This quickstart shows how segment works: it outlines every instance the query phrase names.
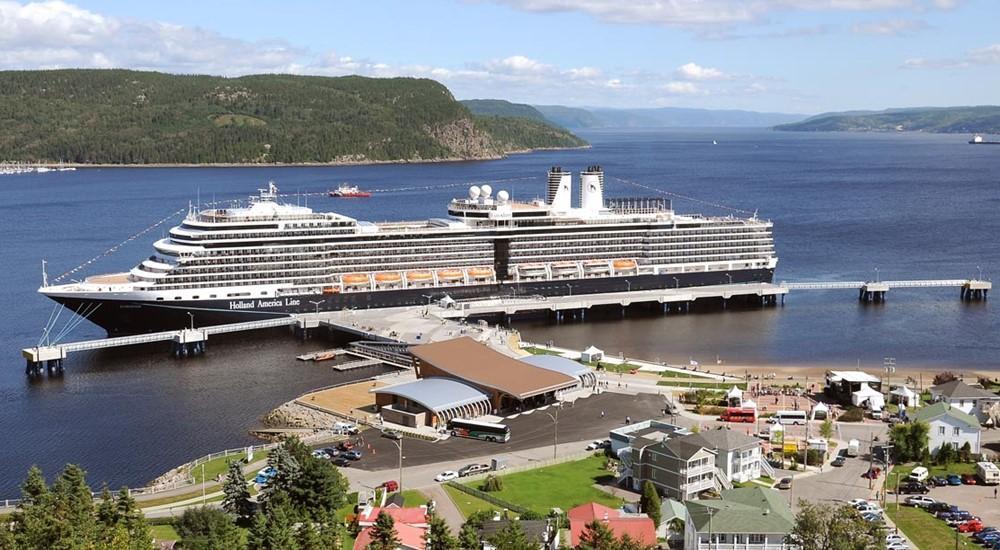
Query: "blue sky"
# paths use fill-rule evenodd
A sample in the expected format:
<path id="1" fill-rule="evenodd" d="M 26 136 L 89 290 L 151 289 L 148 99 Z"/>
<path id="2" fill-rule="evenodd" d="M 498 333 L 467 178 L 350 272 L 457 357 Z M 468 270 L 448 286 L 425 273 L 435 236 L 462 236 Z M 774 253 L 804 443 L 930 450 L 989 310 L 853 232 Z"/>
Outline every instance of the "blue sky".
<path id="1" fill-rule="evenodd" d="M 679 106 L 812 113 L 824 111 L 930 105 L 996 104 L 1000 93 L 1000 0 L 567 0 L 386 0 L 330 2 L 287 0 L 281 2 L 85 0 L 30 3 L 0 0 L 0 68 L 116 67 L 232 75 L 272 72 L 330 75 L 415 76 L 440 79 L 460 98 L 497 97 L 527 103 L 625 107 Z"/>

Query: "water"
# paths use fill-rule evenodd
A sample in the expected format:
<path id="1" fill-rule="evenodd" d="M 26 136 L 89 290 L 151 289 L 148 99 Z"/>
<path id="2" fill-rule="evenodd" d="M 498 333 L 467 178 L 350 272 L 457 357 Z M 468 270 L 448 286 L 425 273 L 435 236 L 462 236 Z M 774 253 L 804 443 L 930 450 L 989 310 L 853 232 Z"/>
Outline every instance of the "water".
<path id="1" fill-rule="evenodd" d="M 877 266 L 883 279 L 962 278 L 999 269 L 1000 150 L 966 145 L 964 136 L 800 134 L 750 130 L 672 130 L 587 133 L 594 149 L 534 153 L 491 162 L 323 168 L 98 169 L 1 177 L 4 200 L 0 208 L 0 304 L 0 332 L 6 345 L 0 354 L 0 463 L 6 467 L 0 482 L 0 497 L 14 496 L 27 467 L 36 463 L 51 475 L 69 460 L 84 465 L 93 483 L 137 485 L 180 463 L 208 452 L 251 442 L 246 432 L 265 411 L 311 388 L 338 381 L 332 370 L 295 361 L 294 355 L 325 346 L 322 342 L 299 343 L 280 330 L 264 336 L 213 338 L 206 358 L 183 361 L 168 359 L 163 345 L 70 356 L 63 379 L 27 382 L 18 349 L 35 344 L 53 307 L 38 294 L 41 259 L 48 259 L 50 277 L 66 271 L 192 201 L 240 198 L 274 178 L 284 193 L 319 192 L 347 180 L 366 189 L 405 189 L 361 201 L 309 197 L 309 205 L 373 221 L 442 216 L 447 199 L 464 193 L 463 187 L 416 189 L 469 182 L 538 176 L 496 185 L 522 200 L 543 194 L 545 169 L 554 164 L 576 171 L 596 161 L 606 168 L 608 195 L 649 194 L 611 179 L 615 176 L 752 211 L 774 220 L 780 280 L 856 280 L 873 278 Z M 880 363 L 883 356 L 895 356 L 901 369 L 911 366 L 945 366 L 958 369 L 1000 369 L 1000 321 L 993 304 L 960 304 L 957 290 L 891 290 L 885 307 L 862 307 L 850 291 L 796 292 L 783 308 L 666 317 L 642 316 L 557 326 L 521 321 L 526 337 L 575 346 L 591 344 L 649 359 L 711 361 L 717 355 L 732 363 L 829 364 Z M 93 264 L 86 274 L 127 269 L 152 252 L 151 242 L 165 233 L 168 223 Z M 675 199 L 678 211 L 724 214 L 725 210 Z M 84 322 L 70 339 L 101 338 L 100 330 Z"/>

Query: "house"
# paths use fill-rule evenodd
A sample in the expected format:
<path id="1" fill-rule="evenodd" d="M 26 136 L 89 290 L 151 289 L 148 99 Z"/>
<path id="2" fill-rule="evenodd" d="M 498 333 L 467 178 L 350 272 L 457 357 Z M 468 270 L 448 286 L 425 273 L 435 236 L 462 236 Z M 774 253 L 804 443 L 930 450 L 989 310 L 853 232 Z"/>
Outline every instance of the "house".
<path id="1" fill-rule="evenodd" d="M 972 453 L 980 453 L 980 424 L 976 418 L 958 408 L 944 401 L 922 408 L 910 417 L 915 422 L 919 421 L 926 422 L 929 426 L 929 447 L 932 454 L 936 454 L 937 450 L 943 445 L 950 445 L 957 450 L 969 443 Z"/>
<path id="2" fill-rule="evenodd" d="M 627 514 L 615 509 L 592 502 L 575 507 L 567 512 L 570 524 L 570 545 L 574 547 L 580 544 L 581 535 L 585 532 L 587 525 L 596 520 L 601 522 L 609 529 L 617 540 L 626 535 L 645 546 L 654 546 L 657 542 L 654 521 L 644 514 Z"/>
<path id="3" fill-rule="evenodd" d="M 405 550 L 424 550 L 426 532 L 429 527 L 426 507 L 407 508 L 391 504 L 383 508 L 368 506 L 363 507 L 358 513 L 357 520 L 360 531 L 353 548 L 359 550 L 367 548 L 372 540 L 371 531 L 379 515 L 383 511 L 394 520 L 394 526 L 400 543 L 398 548 Z"/>
<path id="4" fill-rule="evenodd" d="M 692 441 L 697 441 L 701 446 L 715 451 L 715 466 L 732 482 L 744 482 L 760 478 L 763 467 L 769 477 L 774 477 L 773 469 L 765 463 L 760 440 L 739 431 L 728 429 L 718 429 L 705 431 L 685 437 Z"/>
<path id="5" fill-rule="evenodd" d="M 719 499 L 693 500 L 686 503 L 685 539 L 684 546 L 686 550 L 791 550 L 797 547 L 785 541 L 795 526 L 795 518 L 785 498 L 774 489 L 759 487 L 749 487 L 722 491 Z"/>
<path id="6" fill-rule="evenodd" d="M 425 550 L 425 541 L 426 529 L 411 526 L 406 524 L 396 523 L 394 527 L 399 541 L 397 549 L 406 550 Z M 354 550 L 363 550 L 369 547 L 372 542 L 372 527 L 367 527 L 361 531 L 355 541 Z"/>
<path id="7" fill-rule="evenodd" d="M 672 535 L 683 536 L 683 532 L 679 533 L 672 533 L 670 527 L 672 522 L 677 519 L 684 521 L 686 517 L 686 510 L 684 503 L 671 499 L 662 499 L 660 509 L 660 523 L 656 529 L 657 538 L 666 539 Z"/>
<path id="8" fill-rule="evenodd" d="M 981 388 L 969 385 L 959 380 L 954 380 L 930 388 L 932 401 L 941 401 L 949 404 L 975 417 L 980 424 L 984 423 L 991 417 L 991 409 L 1000 403 L 1000 396 L 994 393 Z"/>
<path id="9" fill-rule="evenodd" d="M 528 540 L 533 543 L 532 547 L 541 550 L 554 550 L 559 547 L 559 533 L 555 525 L 546 520 L 521 520 L 519 523 Z M 479 536 L 482 546 L 482 550 L 495 550 L 495 547 L 487 541 L 491 536 L 507 527 L 511 522 L 507 518 L 494 521 L 485 521 L 479 531 Z"/>
<path id="10" fill-rule="evenodd" d="M 717 451 L 705 447 L 703 440 L 695 437 L 697 433 L 654 443 L 638 446 L 639 440 L 632 448 L 631 460 L 632 486 L 633 490 L 640 491 L 646 480 L 651 481 L 661 495 L 680 501 L 684 501 L 695 498 L 703 491 L 717 487 L 716 468 Z"/>
<path id="11" fill-rule="evenodd" d="M 826 371 L 824 393 L 840 403 L 857 405 L 853 398 L 855 393 L 863 390 L 867 391 L 872 390 L 876 393 L 881 393 L 881 379 L 877 377 L 861 371 Z"/>

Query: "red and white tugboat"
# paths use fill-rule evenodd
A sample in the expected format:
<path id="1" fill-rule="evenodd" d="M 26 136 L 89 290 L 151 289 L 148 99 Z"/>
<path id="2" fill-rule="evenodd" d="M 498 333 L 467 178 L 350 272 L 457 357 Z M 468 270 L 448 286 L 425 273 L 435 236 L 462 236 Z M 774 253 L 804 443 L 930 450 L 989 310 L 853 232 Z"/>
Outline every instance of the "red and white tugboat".
<path id="1" fill-rule="evenodd" d="M 360 190 L 359 187 L 350 185 L 346 183 L 343 183 L 336 189 L 328 191 L 328 196 L 342 198 L 367 198 L 372 196 L 370 192 Z"/>

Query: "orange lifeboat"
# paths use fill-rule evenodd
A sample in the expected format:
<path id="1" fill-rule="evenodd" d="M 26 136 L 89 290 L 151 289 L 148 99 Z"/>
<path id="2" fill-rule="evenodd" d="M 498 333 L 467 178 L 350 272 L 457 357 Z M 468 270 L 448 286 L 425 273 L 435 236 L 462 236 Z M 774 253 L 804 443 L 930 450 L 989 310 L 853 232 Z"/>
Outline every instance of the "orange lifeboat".
<path id="1" fill-rule="evenodd" d="M 488 267 L 474 267 L 468 269 L 468 273 L 470 277 L 478 279 L 484 279 L 493 277 L 494 273 L 493 269 Z"/>
<path id="2" fill-rule="evenodd" d="M 619 271 L 632 270 L 636 269 L 636 264 L 635 260 L 629 259 L 621 259 L 613 261 L 613 266 L 615 270 Z"/>
<path id="3" fill-rule="evenodd" d="M 444 282 L 451 282 L 464 280 L 464 275 L 462 271 L 458 269 L 442 269 L 437 272 L 438 280 Z"/>
<path id="4" fill-rule="evenodd" d="M 374 278 L 376 283 L 383 284 L 388 284 L 399 283 L 402 278 L 398 272 L 382 272 L 374 274 Z"/>
<path id="5" fill-rule="evenodd" d="M 433 276 L 432 272 L 420 270 L 421 271 L 410 271 L 406 273 L 406 278 L 409 283 L 414 283 L 433 282 Z"/>
<path id="6" fill-rule="evenodd" d="M 370 284 L 370 280 L 366 274 L 354 273 L 356 274 L 348 274 L 343 276 L 342 280 L 345 286 L 366 286 Z"/>
<path id="7" fill-rule="evenodd" d="M 339 292 L 339 288 L 332 286 L 324 286 L 322 290 L 323 295 L 335 294 Z"/>

